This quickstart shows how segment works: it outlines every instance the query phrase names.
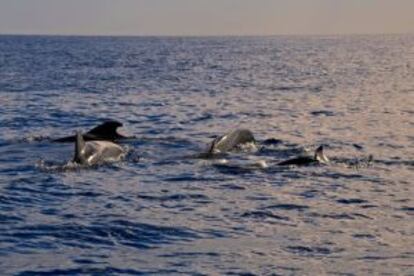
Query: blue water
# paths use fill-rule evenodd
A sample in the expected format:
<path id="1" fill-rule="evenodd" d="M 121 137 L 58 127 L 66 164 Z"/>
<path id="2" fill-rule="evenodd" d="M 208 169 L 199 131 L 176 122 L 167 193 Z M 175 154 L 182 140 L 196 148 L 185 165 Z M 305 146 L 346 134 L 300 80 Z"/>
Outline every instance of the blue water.
<path id="1" fill-rule="evenodd" d="M 364 275 L 380 274 L 411 275 L 414 270 L 414 35 L 373 35 L 369 36 L 306 36 L 202 38 L 172 38 L 0 36 L 0 270 L 2 275 L 49 275 L 72 274 L 111 275 L 127 274 L 258 275 Z M 73 144 L 54 144 L 49 139 L 72 134 L 77 130 L 85 131 L 108 119 L 124 122 L 123 132 L 135 137 L 120 144 L 129 152 L 122 162 L 90 168 L 66 170 L 65 165 L 73 157 Z M 204 151 L 212 138 L 238 127 L 251 129 L 260 143 L 259 150 L 233 153 L 219 159 L 198 159 L 190 157 Z M 315 148 L 323 143 L 331 163 L 325 166 L 293 167 L 277 167 L 276 163 Z M 267 163 L 267 168 L 257 165 Z"/>

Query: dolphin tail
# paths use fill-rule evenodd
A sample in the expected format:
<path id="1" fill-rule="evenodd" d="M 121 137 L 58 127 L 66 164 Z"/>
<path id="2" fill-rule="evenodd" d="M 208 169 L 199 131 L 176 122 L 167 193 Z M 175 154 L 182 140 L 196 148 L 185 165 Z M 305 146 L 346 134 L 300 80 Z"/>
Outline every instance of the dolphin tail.
<path id="1" fill-rule="evenodd" d="M 329 163 L 329 160 L 324 153 L 324 149 L 323 145 L 320 145 L 315 151 L 314 155 L 314 159 L 319 162 L 325 164 Z"/>
<path id="2" fill-rule="evenodd" d="M 75 143 L 75 153 L 74 157 L 73 162 L 80 164 L 85 164 L 86 162 L 85 158 L 82 153 L 82 149 L 83 150 L 85 146 L 85 142 L 80 132 L 77 132 L 75 138 L 76 138 Z"/>

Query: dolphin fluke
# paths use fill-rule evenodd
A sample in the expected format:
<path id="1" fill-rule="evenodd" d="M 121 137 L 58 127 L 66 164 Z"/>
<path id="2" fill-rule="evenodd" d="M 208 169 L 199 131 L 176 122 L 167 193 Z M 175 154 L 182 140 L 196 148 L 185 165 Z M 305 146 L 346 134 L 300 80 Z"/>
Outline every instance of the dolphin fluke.
<path id="1" fill-rule="evenodd" d="M 112 121 L 107 121 L 97 126 L 86 133 L 82 135 L 83 139 L 86 141 L 97 140 L 114 141 L 129 138 L 122 135 L 117 132 L 117 128 L 122 127 L 124 124 L 114 120 L 110 120 Z M 76 136 L 68 136 L 53 140 L 53 142 L 76 142 Z"/>

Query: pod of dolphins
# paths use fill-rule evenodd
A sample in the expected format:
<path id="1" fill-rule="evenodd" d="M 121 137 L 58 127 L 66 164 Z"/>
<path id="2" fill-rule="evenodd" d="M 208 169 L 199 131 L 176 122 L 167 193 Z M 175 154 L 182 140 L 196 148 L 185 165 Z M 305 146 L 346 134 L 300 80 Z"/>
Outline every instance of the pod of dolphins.
<path id="1" fill-rule="evenodd" d="M 85 133 L 76 132 L 76 135 L 64 137 L 52 140 L 54 142 L 75 142 L 75 152 L 72 162 L 80 165 L 87 166 L 99 164 L 106 162 L 112 162 L 121 160 L 126 154 L 123 148 L 115 142 L 121 140 L 131 138 L 118 133 L 117 128 L 121 127 L 122 123 L 115 121 L 107 121 Z M 247 129 L 235 129 L 222 136 L 215 138 L 211 143 L 207 151 L 200 156 L 208 157 L 229 152 L 240 149 L 250 145 L 255 145 L 256 141 L 252 132 Z M 329 163 L 329 159 L 324 154 L 322 144 L 316 150 L 313 156 L 300 156 L 277 163 L 280 166 L 302 166 L 314 164 L 325 164 Z"/>

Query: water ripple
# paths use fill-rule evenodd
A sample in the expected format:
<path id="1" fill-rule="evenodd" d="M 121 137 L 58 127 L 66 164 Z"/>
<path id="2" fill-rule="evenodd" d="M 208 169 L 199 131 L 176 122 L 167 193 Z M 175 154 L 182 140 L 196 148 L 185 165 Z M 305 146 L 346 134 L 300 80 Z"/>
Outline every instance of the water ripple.
<path id="1" fill-rule="evenodd" d="M 409 275 L 413 270 L 413 167 L 414 163 L 412 93 L 414 89 L 413 53 L 414 37 L 410 35 L 374 35 L 370 36 L 307 36 L 178 38 L 156 37 L 92 37 L 0 36 L 0 271 L 5 275 L 63 275 L 68 274 L 115 275 L 119 274 L 249 275 L 333 274 L 338 275 Z M 87 168 L 69 165 L 74 149 L 73 144 L 51 143 L 53 138 L 71 135 L 77 130 L 86 131 L 108 119 L 123 122 L 123 131 L 133 138 L 119 142 L 129 151 L 124 162 Z M 235 128 L 250 128 L 258 142 L 258 150 L 230 153 L 212 158 L 201 156 L 213 139 Z M 322 143 L 331 164 L 300 167 L 278 167 L 277 162 L 309 154 Z"/>

